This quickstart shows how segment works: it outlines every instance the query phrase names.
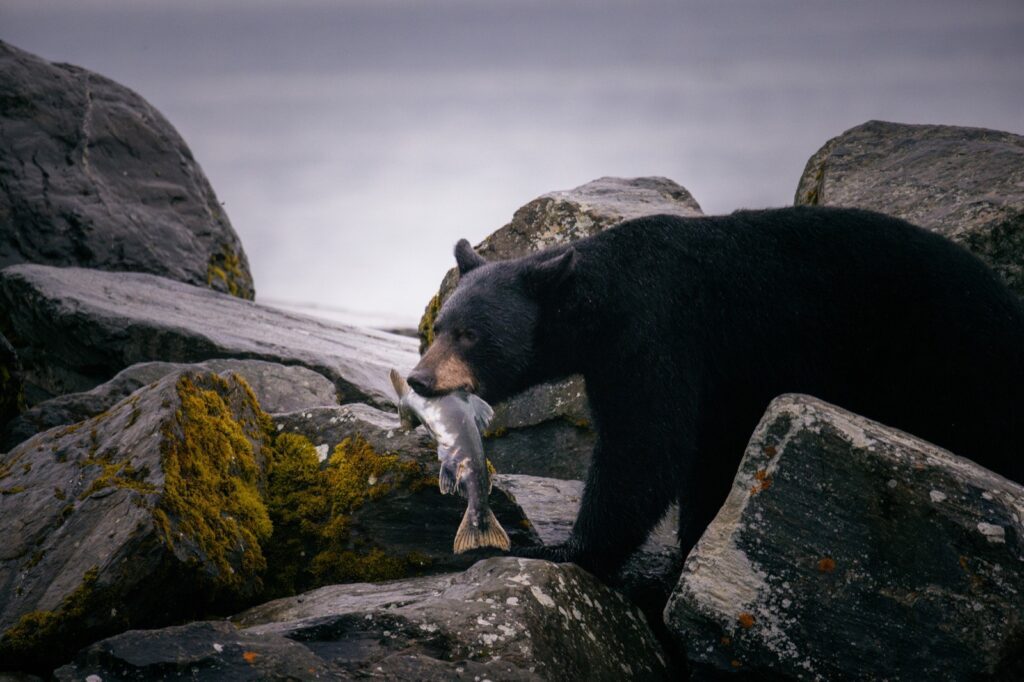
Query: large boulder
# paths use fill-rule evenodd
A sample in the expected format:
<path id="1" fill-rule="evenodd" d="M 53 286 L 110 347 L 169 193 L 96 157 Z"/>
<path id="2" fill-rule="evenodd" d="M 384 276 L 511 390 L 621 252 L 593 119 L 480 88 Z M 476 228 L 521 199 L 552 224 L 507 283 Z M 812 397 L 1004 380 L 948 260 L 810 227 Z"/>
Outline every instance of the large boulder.
<path id="1" fill-rule="evenodd" d="M 0 41 L 0 267 L 22 262 L 83 266 L 106 270 L 147 272 L 253 299 L 253 282 L 242 246 L 208 181 L 183 140 L 163 116 L 136 93 L 100 75 L 72 65 L 50 63 Z"/>
<path id="2" fill-rule="evenodd" d="M 506 260 L 596 234 L 622 221 L 652 214 L 702 216 L 701 208 L 687 190 L 669 179 L 657 177 L 623 178 L 604 177 L 570 190 L 551 192 L 535 199 L 516 211 L 511 222 L 485 238 L 475 249 L 488 260 Z M 516 473 L 572 479 L 584 477 L 595 440 L 583 378 L 574 377 L 564 381 L 533 388 L 495 407 L 496 417 L 489 430 L 485 448 L 499 470 Z M 421 354 L 433 340 L 432 328 L 435 315 L 457 284 L 457 271 L 453 268 L 445 276 L 438 292 L 429 303 L 419 325 Z"/>
<path id="3" fill-rule="evenodd" d="M 133 631 L 102 641 L 81 652 L 72 664 L 56 671 L 57 680 L 108 679 L 152 679 L 182 672 L 196 679 L 349 679 L 365 677 L 411 680 L 564 680 L 667 679 L 666 659 L 640 611 L 578 567 L 525 559 L 495 558 L 482 561 L 463 573 L 374 585 L 364 584 L 330 586 L 295 597 L 260 605 L 233 618 L 234 624 L 206 622 L 154 631 Z"/>
<path id="4" fill-rule="evenodd" d="M 899 217 L 943 235 L 971 250 L 994 268 L 1017 293 L 1024 296 L 1024 136 L 984 129 L 936 125 L 916 125 L 871 121 L 847 131 L 829 141 L 809 159 L 796 192 L 795 204 L 842 206 L 871 209 Z"/>
<path id="5" fill-rule="evenodd" d="M 154 382 L 171 373 L 180 373 L 187 370 L 221 372 L 231 371 L 244 378 L 255 394 L 262 409 L 268 413 L 287 412 L 337 403 L 334 384 L 320 374 L 301 366 L 288 366 L 257 360 L 214 359 L 194 364 L 159 362 L 139 363 L 121 371 L 109 381 L 89 391 L 61 396 L 42 402 L 23 412 L 0 431 L 0 452 L 7 451 L 35 434 L 57 426 L 73 424 L 100 414 L 138 389 Z"/>
<path id="6" fill-rule="evenodd" d="M 391 406 L 394 393 L 387 376 L 392 366 L 405 373 L 416 364 L 416 341 L 405 337 L 330 323 L 264 306 L 206 289 L 147 274 L 105 272 L 96 270 L 23 264 L 0 270 L 0 327 L 11 332 L 8 337 L 21 356 L 25 371 L 26 397 L 31 405 L 56 395 L 89 390 L 132 364 L 150 361 L 191 362 L 227 357 L 254 359 L 309 368 L 332 380 L 341 402 L 365 401 Z"/>
<path id="7" fill-rule="evenodd" d="M 698 673 L 717 674 L 744 672 L 756 679 L 886 679 L 890 680 L 1020 678 L 1024 671 L 1024 488 L 940 448 L 808 396 L 785 395 L 772 402 L 751 439 L 727 501 L 687 559 L 677 587 L 664 616 Z"/>

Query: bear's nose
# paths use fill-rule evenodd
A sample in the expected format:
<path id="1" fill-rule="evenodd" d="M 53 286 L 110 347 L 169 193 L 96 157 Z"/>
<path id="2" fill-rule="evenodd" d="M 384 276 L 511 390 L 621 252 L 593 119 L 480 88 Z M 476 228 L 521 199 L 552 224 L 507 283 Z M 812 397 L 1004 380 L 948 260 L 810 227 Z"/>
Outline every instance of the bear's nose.
<path id="1" fill-rule="evenodd" d="M 434 378 L 429 372 L 422 370 L 414 370 L 407 378 L 408 385 L 418 394 L 422 396 L 429 396 L 435 391 L 435 386 Z"/>

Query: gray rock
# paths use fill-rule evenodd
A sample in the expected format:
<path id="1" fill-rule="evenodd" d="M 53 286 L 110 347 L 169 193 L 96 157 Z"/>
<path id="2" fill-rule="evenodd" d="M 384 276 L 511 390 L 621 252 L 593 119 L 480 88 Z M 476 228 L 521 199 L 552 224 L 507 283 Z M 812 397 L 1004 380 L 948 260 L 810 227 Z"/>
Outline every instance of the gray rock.
<path id="1" fill-rule="evenodd" d="M 272 419 L 278 433 L 297 433 L 307 438 L 317 449 L 321 458 L 325 458 L 335 446 L 347 438 L 358 436 L 364 439 L 376 450 L 382 452 L 400 452 L 418 457 L 428 462 L 436 458 L 436 445 L 424 427 L 409 432 L 402 428 L 397 415 L 361 403 L 352 403 L 341 406 L 308 408 L 294 412 L 273 414 Z"/>
<path id="2" fill-rule="evenodd" d="M 702 215 L 700 207 L 687 190 L 669 179 L 657 177 L 625 178 L 604 177 L 571 190 L 552 192 L 537 198 L 516 211 L 511 222 L 485 238 L 475 249 L 488 260 L 505 260 L 592 235 L 625 220 L 653 214 Z M 595 440 L 583 379 L 577 376 L 562 382 L 534 388 L 495 407 L 496 417 L 489 430 L 491 437 L 485 445 L 488 456 L 501 471 L 570 479 L 584 477 Z M 457 283 L 457 271 L 453 268 L 444 277 L 439 292 L 428 305 L 419 326 L 421 354 L 432 340 L 432 328 L 434 317 Z"/>
<path id="3" fill-rule="evenodd" d="M 947 451 L 808 396 L 786 395 L 773 401 L 751 439 L 727 501 L 687 559 L 680 581 L 664 613 L 669 628 L 681 641 L 698 672 L 723 674 L 743 671 L 758 679 L 973 679 L 988 676 L 1019 680 L 1024 668 L 1024 619 L 1024 488 Z"/>
<path id="4" fill-rule="evenodd" d="M 207 180 L 183 140 L 163 116 L 136 93 L 100 75 L 72 65 L 52 64 L 0 41 L 0 189 L 0 267 L 21 262 L 84 266 L 106 270 L 147 272 L 252 299 L 254 289 L 246 257 L 237 236 Z"/>
<path id="5" fill-rule="evenodd" d="M 642 614 L 616 593 L 574 565 L 513 558 L 493 558 L 479 562 L 463 573 L 380 585 L 333 586 L 255 607 L 233 619 L 243 635 L 283 636 L 302 643 L 341 667 L 343 675 L 392 674 L 402 679 L 449 679 L 466 675 L 505 679 L 580 679 L 665 678 L 666 661 Z M 395 669 L 400 659 L 411 656 L 412 661 Z"/>
<path id="6" fill-rule="evenodd" d="M 0 327 L 14 331 L 10 338 L 25 365 L 26 397 L 31 405 L 56 395 L 89 390 L 132 364 L 149 361 L 193 362 L 222 357 L 245 358 L 306 367 L 331 379 L 341 402 L 371 402 L 390 407 L 394 391 L 386 375 L 392 366 L 406 373 L 416 362 L 415 342 L 405 337 L 335 324 L 270 308 L 205 289 L 142 273 L 111 273 L 94 270 L 23 264 L 0 270 Z"/>
<path id="7" fill-rule="evenodd" d="M 24 409 L 24 397 L 22 381 L 22 370 L 20 362 L 14 349 L 4 336 L 0 333 L 0 429 Z"/>
<path id="8" fill-rule="evenodd" d="M 585 476 L 596 438 L 587 400 L 585 384 L 582 376 L 575 376 L 565 381 L 533 387 L 507 401 L 495 406 L 495 414 L 485 434 L 484 445 L 486 454 L 498 471 L 566 479 L 581 479 Z"/>
<path id="9" fill-rule="evenodd" d="M 1024 295 L 1024 136 L 984 129 L 934 125 L 915 125 L 870 121 L 827 142 L 807 163 L 796 193 L 795 204 L 859 207 L 893 215 L 939 233 L 968 248 L 996 270 L 1018 294 Z"/>
<path id="10" fill-rule="evenodd" d="M 215 359 L 195 364 L 159 362 L 139 363 L 121 371 L 109 381 L 87 392 L 64 395 L 38 404 L 22 413 L 3 428 L 0 440 L 0 451 L 7 451 L 35 434 L 57 426 L 73 424 L 100 414 L 138 389 L 160 379 L 169 374 L 187 371 L 235 372 L 242 376 L 253 390 L 262 409 L 268 412 L 286 412 L 337 403 L 334 384 L 320 374 L 300 366 L 288 366 L 256 360 Z"/>
<path id="11" fill-rule="evenodd" d="M 259 593 L 264 562 L 258 542 L 269 536 L 270 519 L 259 501 L 259 472 L 265 465 L 266 434 L 250 390 L 232 375 L 193 374 L 169 376 L 136 392 L 101 415 L 72 426 L 58 428 L 36 436 L 0 458 L 0 654 L 3 668 L 46 670 L 85 643 L 133 625 L 162 625 L 182 616 L 194 616 L 217 603 L 242 605 Z"/>
<path id="12" fill-rule="evenodd" d="M 662 520 L 651 532 L 642 546 L 611 579 L 610 583 L 644 611 L 655 630 L 662 633 L 662 612 L 672 590 L 676 585 L 683 560 L 677 537 L 678 507 L 672 504 Z M 553 479 L 534 476 L 498 473 L 494 485 L 511 494 L 526 515 L 544 545 L 558 545 L 568 539 L 581 502 L 584 488 L 582 481 Z"/>
<path id="13" fill-rule="evenodd" d="M 201 680 L 268 679 L 348 679 L 374 676 L 386 679 L 452 680 L 666 679 L 668 673 L 663 653 L 640 611 L 576 566 L 521 559 L 495 558 L 481 561 L 463 573 L 378 584 L 334 585 L 255 607 L 226 622 L 200 622 L 160 630 L 127 632 L 97 643 L 79 653 L 73 663 L 56 671 L 57 680 L 80 680 L 94 674 L 103 679 L 152 679 L 184 674 Z"/>

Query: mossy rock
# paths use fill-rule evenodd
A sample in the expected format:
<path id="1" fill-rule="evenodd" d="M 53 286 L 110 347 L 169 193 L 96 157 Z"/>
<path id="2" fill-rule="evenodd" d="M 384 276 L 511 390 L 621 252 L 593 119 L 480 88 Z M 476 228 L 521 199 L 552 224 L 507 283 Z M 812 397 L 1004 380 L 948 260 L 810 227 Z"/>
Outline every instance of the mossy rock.
<path id="1" fill-rule="evenodd" d="M 261 592 L 266 562 L 260 545 L 272 532 L 263 498 L 270 425 L 245 382 L 232 375 L 189 373 L 166 377 L 87 421 L 42 432 L 0 458 L 4 495 L 0 495 L 0 537 L 5 538 L 0 560 L 0 609 L 0 659 L 5 667 L 44 670 L 89 641 L 129 627 L 160 625 L 186 618 L 224 612 L 252 602 Z"/>

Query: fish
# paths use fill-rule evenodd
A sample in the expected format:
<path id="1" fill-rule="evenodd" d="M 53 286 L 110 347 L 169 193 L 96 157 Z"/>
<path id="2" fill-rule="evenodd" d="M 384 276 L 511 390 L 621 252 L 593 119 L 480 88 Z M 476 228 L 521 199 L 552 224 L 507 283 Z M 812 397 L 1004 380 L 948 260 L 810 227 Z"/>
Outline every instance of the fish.
<path id="1" fill-rule="evenodd" d="M 454 541 L 454 553 L 459 554 L 479 547 L 493 547 L 506 551 L 510 549 L 510 539 L 489 506 L 488 498 L 493 486 L 484 452 L 481 434 L 493 416 L 493 410 L 487 402 L 474 394 L 461 390 L 434 397 L 425 397 L 415 393 L 399 373 L 393 368 L 390 373 L 391 382 L 398 396 L 399 415 L 404 428 L 411 429 L 421 422 L 437 442 L 439 459 L 441 464 L 438 482 L 441 494 L 458 494 L 467 499 L 467 507 Z"/>

